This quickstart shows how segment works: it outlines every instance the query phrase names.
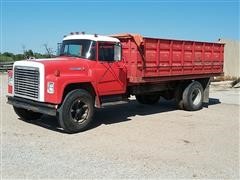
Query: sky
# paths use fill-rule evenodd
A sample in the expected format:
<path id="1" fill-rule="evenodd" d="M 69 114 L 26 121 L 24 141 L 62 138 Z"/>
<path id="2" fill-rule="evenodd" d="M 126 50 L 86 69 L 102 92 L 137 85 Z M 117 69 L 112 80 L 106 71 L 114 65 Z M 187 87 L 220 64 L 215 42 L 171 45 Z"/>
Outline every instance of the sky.
<path id="1" fill-rule="evenodd" d="M 23 53 L 23 48 L 31 49 L 35 52 L 45 53 L 44 44 L 47 44 L 49 48 L 57 49 L 57 43 L 61 42 L 64 35 L 74 32 L 78 32 L 95 33 L 105 35 L 117 33 L 136 33 L 150 37 L 207 41 L 214 42 L 221 38 L 228 39 L 239 40 L 239 0 L 215 0 L 210 1 L 202 0 L 203 1 L 176 0 L 170 1 L 164 0 L 128 0 L 118 0 L 114 1 L 106 0 L 85 0 L 81 1 L 73 0 L 35 0 L 1 0 L 1 10 L 0 14 L 1 18 L 1 52 Z"/>

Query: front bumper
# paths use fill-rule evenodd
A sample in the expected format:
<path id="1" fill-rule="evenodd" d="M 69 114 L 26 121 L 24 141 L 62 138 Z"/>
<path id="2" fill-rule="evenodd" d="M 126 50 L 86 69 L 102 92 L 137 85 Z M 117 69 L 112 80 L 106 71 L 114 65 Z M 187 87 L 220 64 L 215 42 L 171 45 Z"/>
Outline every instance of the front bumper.
<path id="1" fill-rule="evenodd" d="M 31 100 L 23 98 L 17 97 L 7 96 L 7 103 L 19 108 L 21 108 L 33 111 L 53 116 L 56 116 L 57 110 L 57 105 L 51 104 L 46 103 L 38 102 Z"/>

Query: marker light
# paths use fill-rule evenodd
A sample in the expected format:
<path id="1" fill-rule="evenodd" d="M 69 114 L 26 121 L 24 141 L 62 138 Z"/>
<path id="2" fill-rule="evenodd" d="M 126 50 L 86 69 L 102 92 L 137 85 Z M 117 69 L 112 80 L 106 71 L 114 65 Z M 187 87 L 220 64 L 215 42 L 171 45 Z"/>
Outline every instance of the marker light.
<path id="1" fill-rule="evenodd" d="M 50 94 L 54 94 L 54 82 L 48 82 L 47 85 L 47 92 Z"/>

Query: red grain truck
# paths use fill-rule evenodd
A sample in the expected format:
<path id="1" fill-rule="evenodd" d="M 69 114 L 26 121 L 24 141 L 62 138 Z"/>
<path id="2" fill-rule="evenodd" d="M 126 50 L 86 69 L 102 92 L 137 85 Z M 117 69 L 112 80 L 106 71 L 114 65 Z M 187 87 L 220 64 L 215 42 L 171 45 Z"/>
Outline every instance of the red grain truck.
<path id="1" fill-rule="evenodd" d="M 214 76 L 218 76 L 223 74 L 224 44 L 217 43 L 165 39 L 143 37 L 139 35 L 125 34 L 121 34 L 109 36 L 91 35 L 83 33 L 73 33 L 64 37 L 59 54 L 56 58 L 18 61 L 14 63 L 13 71 L 9 72 L 8 95 L 8 103 L 12 105 L 17 115 L 24 120 L 29 121 L 39 119 L 44 113 L 53 116 L 57 116 L 60 126 L 67 132 L 74 133 L 86 130 L 93 120 L 94 109 L 102 107 L 110 102 L 121 101 L 127 101 L 130 95 L 135 95 L 137 101 L 142 104 L 152 105 L 157 103 L 161 97 L 168 99 L 175 99 L 178 108 L 190 111 L 198 110 L 202 108 L 204 103 L 208 103 L 210 78 Z"/>

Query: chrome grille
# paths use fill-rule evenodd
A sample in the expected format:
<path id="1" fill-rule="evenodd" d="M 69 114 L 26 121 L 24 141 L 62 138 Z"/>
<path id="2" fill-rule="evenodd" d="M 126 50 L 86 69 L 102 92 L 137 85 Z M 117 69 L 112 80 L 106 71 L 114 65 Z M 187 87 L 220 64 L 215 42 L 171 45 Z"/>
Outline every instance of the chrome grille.
<path id="1" fill-rule="evenodd" d="M 21 96 L 27 98 L 34 99 L 38 99 L 39 95 L 39 69 L 37 68 L 28 67 L 16 66 L 14 69 L 14 94 L 18 96 Z"/>

